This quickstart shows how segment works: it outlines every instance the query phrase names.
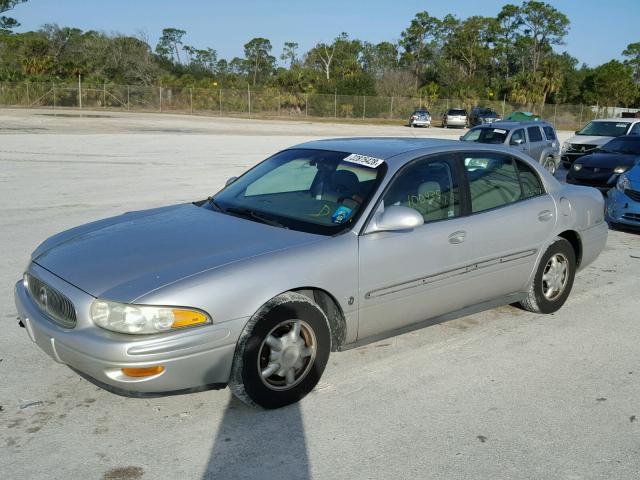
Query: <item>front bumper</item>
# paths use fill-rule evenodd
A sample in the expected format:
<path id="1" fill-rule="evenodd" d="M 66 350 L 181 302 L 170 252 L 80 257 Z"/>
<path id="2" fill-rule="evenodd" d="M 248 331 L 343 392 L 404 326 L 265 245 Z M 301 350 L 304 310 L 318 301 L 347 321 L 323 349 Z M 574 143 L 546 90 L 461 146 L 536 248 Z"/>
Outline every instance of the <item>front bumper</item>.
<path id="1" fill-rule="evenodd" d="M 634 228 L 640 228 L 640 202 L 635 201 L 616 188 L 609 191 L 607 198 L 607 216 L 609 221 L 618 224 Z"/>
<path id="2" fill-rule="evenodd" d="M 444 122 L 447 126 L 451 126 L 466 127 L 467 122 L 466 120 L 462 120 L 455 118 L 448 118 L 444 120 Z"/>
<path id="3" fill-rule="evenodd" d="M 604 175 L 598 175 L 597 173 L 587 172 L 576 176 L 571 169 L 569 174 L 567 174 L 566 181 L 569 184 L 587 186 L 596 188 L 602 192 L 605 193 L 616 185 L 617 179 L 619 175 L 608 173 Z"/>
<path id="4" fill-rule="evenodd" d="M 83 313 L 82 302 L 76 303 L 79 316 L 78 325 L 73 329 L 63 329 L 49 320 L 31 299 L 21 280 L 16 284 L 14 295 L 18 314 L 32 340 L 57 362 L 67 365 L 100 386 L 116 393 L 139 396 L 143 394 L 165 394 L 196 389 L 208 386 L 215 389 L 225 385 L 228 381 L 237 340 L 248 319 L 244 318 L 213 325 L 164 334 L 137 336 L 111 332 L 81 320 Z M 81 295 L 93 298 L 42 269 L 37 268 L 36 276 L 73 299 Z M 120 370 L 125 367 L 141 368 L 157 365 L 164 366 L 164 372 L 150 377 L 128 377 Z"/>
<path id="5" fill-rule="evenodd" d="M 429 127 L 431 124 L 431 120 L 421 119 L 417 119 L 415 120 L 411 120 L 411 125 L 414 126 L 422 126 Z"/>

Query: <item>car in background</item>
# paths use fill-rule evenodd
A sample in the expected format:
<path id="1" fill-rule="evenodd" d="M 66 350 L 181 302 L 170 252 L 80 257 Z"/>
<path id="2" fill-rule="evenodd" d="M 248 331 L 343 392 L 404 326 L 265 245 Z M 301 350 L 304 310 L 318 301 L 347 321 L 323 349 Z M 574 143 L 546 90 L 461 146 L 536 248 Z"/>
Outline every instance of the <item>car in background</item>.
<path id="1" fill-rule="evenodd" d="M 468 123 L 468 115 L 466 109 L 452 108 L 447 110 L 443 116 L 442 121 L 442 128 L 459 127 L 463 128 L 467 127 Z"/>
<path id="2" fill-rule="evenodd" d="M 560 148 L 556 133 L 552 125 L 544 121 L 528 122 L 517 122 L 501 121 L 488 125 L 482 125 L 472 128 L 464 135 L 459 138 L 463 141 L 490 144 L 503 144 L 522 151 L 540 163 L 550 174 L 555 174 L 560 162 Z"/>
<path id="3" fill-rule="evenodd" d="M 507 121 L 540 121 L 541 117 L 531 112 L 519 111 L 515 111 L 508 115 L 504 120 Z"/>
<path id="4" fill-rule="evenodd" d="M 55 361 L 67 365 L 95 383 L 115 393 L 134 395 L 186 392 L 228 386 L 242 402 L 275 409 L 298 401 L 314 389 L 327 365 L 329 354 L 482 310 L 516 302 L 531 312 L 550 314 L 561 308 L 570 294 L 576 272 L 593 263 L 606 244 L 608 228 L 604 220 L 604 198 L 594 189 L 562 184 L 525 154 L 499 145 L 466 144 L 450 140 L 405 138 L 346 138 L 313 141 L 288 148 L 259 163 L 209 199 L 124 214 L 77 227 L 55 235 L 37 247 L 14 292 L 18 315 L 28 337 Z"/>
<path id="5" fill-rule="evenodd" d="M 491 108 L 479 107 L 473 108 L 469 117 L 469 125 L 473 126 L 493 123 L 501 119 L 497 112 Z"/>
<path id="6" fill-rule="evenodd" d="M 431 127 L 431 115 L 429 111 L 425 109 L 420 109 L 413 112 L 410 118 L 409 125 L 411 127 Z"/>
<path id="7" fill-rule="evenodd" d="M 609 119 L 600 119 L 591 121 L 580 130 L 576 131 L 574 135 L 562 144 L 562 162 L 569 169 L 571 164 L 584 155 L 591 153 L 614 138 L 626 135 L 640 135 L 640 119 L 632 118 L 613 118 Z"/>
<path id="8" fill-rule="evenodd" d="M 607 213 L 606 211 L 607 219 L 612 227 L 624 227 L 636 229 L 640 229 L 640 165 L 636 165 L 618 177 L 615 188 L 608 190 L 606 203 Z"/>
<path id="9" fill-rule="evenodd" d="M 632 168 L 640 162 L 640 135 L 628 135 L 615 138 L 590 154 L 585 155 L 574 161 L 567 174 L 566 179 L 567 183 L 596 187 L 604 192 L 615 186 L 619 175 Z"/>

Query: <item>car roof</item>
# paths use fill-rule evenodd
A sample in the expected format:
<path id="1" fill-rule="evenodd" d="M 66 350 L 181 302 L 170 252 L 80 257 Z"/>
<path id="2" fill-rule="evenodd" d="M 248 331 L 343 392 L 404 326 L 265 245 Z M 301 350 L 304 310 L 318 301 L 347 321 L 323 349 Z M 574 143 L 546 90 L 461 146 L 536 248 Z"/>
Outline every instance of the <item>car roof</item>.
<path id="1" fill-rule="evenodd" d="M 386 160 L 397 155 L 411 151 L 439 147 L 456 145 L 461 142 L 456 140 L 436 139 L 432 138 L 394 137 L 354 137 L 352 138 L 340 138 L 317 140 L 296 145 L 290 148 L 299 148 L 323 150 L 336 151 L 348 153 L 354 153 L 369 156 Z"/>
<path id="2" fill-rule="evenodd" d="M 290 147 L 292 149 L 305 149 L 324 150 L 358 154 L 383 159 L 391 165 L 397 163 L 401 165 L 407 161 L 407 157 L 401 154 L 410 153 L 412 158 L 429 154 L 468 150 L 470 146 L 473 150 L 483 150 L 500 151 L 513 154 L 513 149 L 500 145 L 475 143 L 471 147 L 468 142 L 457 140 L 426 138 L 396 137 L 355 137 L 353 138 L 338 138 L 310 141 Z"/>
<path id="3" fill-rule="evenodd" d="M 636 118 L 607 118 L 605 119 L 595 119 L 591 121 L 594 122 L 608 122 L 627 123 L 631 123 L 635 122 L 640 121 L 640 119 Z"/>
<path id="4" fill-rule="evenodd" d="M 502 128 L 509 129 L 522 128 L 532 126 L 548 126 L 553 128 L 552 125 L 547 122 L 539 120 L 540 121 L 500 121 L 489 124 L 479 125 L 473 128 L 475 129 L 482 128 Z"/>

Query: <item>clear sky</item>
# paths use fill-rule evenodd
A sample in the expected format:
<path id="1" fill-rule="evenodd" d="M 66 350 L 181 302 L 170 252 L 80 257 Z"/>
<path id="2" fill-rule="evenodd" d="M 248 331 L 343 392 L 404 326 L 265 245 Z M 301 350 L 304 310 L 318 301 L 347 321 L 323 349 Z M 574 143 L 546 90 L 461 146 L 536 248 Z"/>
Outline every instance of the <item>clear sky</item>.
<path id="1" fill-rule="evenodd" d="M 33 30 L 46 23 L 127 34 L 144 33 L 153 47 L 162 29 L 166 27 L 180 28 L 187 31 L 185 43 L 200 48 L 210 47 L 217 50 L 220 59 L 243 55 L 243 44 L 253 37 L 265 37 L 271 40 L 275 55 L 279 57 L 284 41 L 297 41 L 302 53 L 319 41 L 330 41 L 341 32 L 348 32 L 351 37 L 372 42 L 397 40 L 417 12 L 425 10 L 438 18 L 450 13 L 462 18 L 473 15 L 495 16 L 504 4 L 522 2 L 498 0 L 348 0 L 136 0 L 31 0 L 15 8 L 9 15 L 18 19 L 22 24 L 18 31 Z M 559 51 L 566 50 L 580 61 L 595 66 L 615 58 L 620 59 L 622 50 L 630 43 L 640 41 L 640 0 L 546 0 L 568 16 L 572 24 L 564 46 L 558 47 Z"/>

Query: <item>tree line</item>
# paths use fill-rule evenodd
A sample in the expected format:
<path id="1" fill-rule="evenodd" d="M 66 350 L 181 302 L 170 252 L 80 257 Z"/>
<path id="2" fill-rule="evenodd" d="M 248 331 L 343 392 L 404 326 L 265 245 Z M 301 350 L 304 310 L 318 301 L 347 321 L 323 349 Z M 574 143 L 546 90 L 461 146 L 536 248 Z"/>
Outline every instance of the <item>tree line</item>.
<path id="1" fill-rule="evenodd" d="M 395 41 L 375 43 L 352 38 L 345 32 L 333 39 L 318 43 L 304 53 L 295 41 L 285 42 L 278 56 L 268 38 L 252 38 L 244 46 L 244 56 L 230 59 L 219 58 L 214 47 L 190 45 L 186 30 L 165 27 L 155 47 L 143 36 L 120 35 L 48 24 L 35 31 L 17 33 L 18 20 L 4 15 L 23 0 L 0 0 L 0 81 L 74 81 L 80 74 L 87 83 L 111 83 L 214 88 L 277 89 L 283 91 L 350 95 L 421 96 L 426 102 L 439 98 L 507 100 L 527 105 L 562 103 L 640 106 L 640 42 L 630 44 L 622 53 L 624 61 L 613 60 L 595 67 L 584 65 L 566 52 L 556 52 L 564 44 L 570 25 L 568 17 L 550 4 L 533 0 L 504 5 L 496 17 L 474 16 L 462 19 L 449 14 L 439 19 L 425 11 L 417 13 Z"/>

